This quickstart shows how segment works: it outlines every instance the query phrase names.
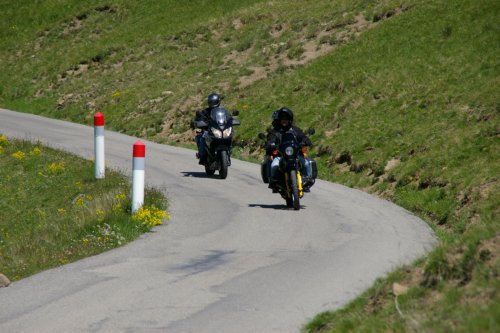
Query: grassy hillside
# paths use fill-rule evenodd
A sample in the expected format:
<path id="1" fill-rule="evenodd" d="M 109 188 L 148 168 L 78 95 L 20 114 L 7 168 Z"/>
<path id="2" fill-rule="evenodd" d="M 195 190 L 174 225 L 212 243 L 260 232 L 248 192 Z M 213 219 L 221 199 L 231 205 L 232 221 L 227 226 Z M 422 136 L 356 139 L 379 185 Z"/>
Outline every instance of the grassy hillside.
<path id="1" fill-rule="evenodd" d="M 434 229 L 442 242 L 426 259 L 393 273 L 340 312 L 321 314 L 306 329 L 312 332 L 345 331 L 497 331 L 500 325 L 499 273 L 500 141 L 499 100 L 500 3 L 492 0 L 416 0 L 218 1 L 164 2 L 92 1 L 80 2 L 62 0 L 39 3 L 26 1 L 3 1 L 0 9 L 7 19 L 0 22 L 0 106 L 91 125 L 95 111 L 103 111 L 111 129 L 161 142 L 194 146 L 190 123 L 195 109 L 204 106 L 207 94 L 215 90 L 224 93 L 226 106 L 241 110 L 237 154 L 250 160 L 262 157 L 257 134 L 269 125 L 271 112 L 284 104 L 295 111 L 298 126 L 315 128 L 313 155 L 318 161 L 321 178 L 352 186 L 389 199 L 424 218 Z M 395 281 L 405 289 L 392 288 Z"/>

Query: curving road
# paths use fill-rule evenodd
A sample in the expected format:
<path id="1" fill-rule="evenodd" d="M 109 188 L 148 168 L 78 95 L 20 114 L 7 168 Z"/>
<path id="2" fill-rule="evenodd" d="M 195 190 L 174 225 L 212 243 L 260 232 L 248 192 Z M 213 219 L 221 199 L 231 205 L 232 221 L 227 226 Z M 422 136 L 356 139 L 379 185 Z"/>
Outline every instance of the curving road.
<path id="1" fill-rule="evenodd" d="M 232 333 L 299 332 L 302 326 L 320 312 L 341 307 L 372 285 L 375 280 L 400 265 L 409 263 L 426 254 L 437 242 L 426 223 L 397 206 L 357 190 L 320 180 L 301 201 L 302 209 L 298 211 L 285 209 L 283 200 L 276 194 L 272 194 L 261 181 L 258 165 L 233 159 L 227 180 L 206 177 L 192 150 L 157 144 L 142 140 L 146 145 L 146 182 L 164 190 L 170 201 L 171 221 L 136 241 L 121 248 L 32 276 L 0 289 L 0 332 L 203 332 Z M 89 159 L 93 158 L 93 128 L 81 125 L 0 109 L 0 135 L 40 141 L 52 147 L 67 150 Z M 106 162 L 109 167 L 131 175 L 133 137 L 106 131 Z"/>

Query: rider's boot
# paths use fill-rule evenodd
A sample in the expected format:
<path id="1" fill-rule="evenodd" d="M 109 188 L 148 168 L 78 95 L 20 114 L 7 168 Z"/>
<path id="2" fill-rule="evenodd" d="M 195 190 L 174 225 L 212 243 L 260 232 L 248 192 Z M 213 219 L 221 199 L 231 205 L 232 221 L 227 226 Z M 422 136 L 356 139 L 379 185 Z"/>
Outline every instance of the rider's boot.
<path id="1" fill-rule="evenodd" d="M 310 192 L 310 189 L 314 182 L 310 177 L 303 176 L 302 178 L 303 190 L 305 192 Z"/>
<path id="2" fill-rule="evenodd" d="M 277 180 L 273 178 L 270 178 L 269 180 L 269 184 L 268 188 L 272 189 L 273 194 L 278 192 L 277 184 Z"/>
<path id="3" fill-rule="evenodd" d="M 302 188 L 303 192 L 310 192 L 309 179 L 309 177 L 301 175 L 302 184 Z"/>

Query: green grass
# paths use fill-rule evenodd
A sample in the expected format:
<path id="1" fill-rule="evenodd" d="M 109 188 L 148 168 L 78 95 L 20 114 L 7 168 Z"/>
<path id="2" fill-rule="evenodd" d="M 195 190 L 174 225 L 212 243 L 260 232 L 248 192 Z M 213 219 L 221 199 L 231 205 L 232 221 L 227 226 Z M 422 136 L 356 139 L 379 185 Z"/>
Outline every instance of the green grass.
<path id="1" fill-rule="evenodd" d="M 94 176 L 94 164 L 70 154 L 44 147 L 37 143 L 15 140 L 8 141 L 4 136 L 0 136 L 0 187 L 3 194 L 0 203 L 0 262 L 1 272 L 15 281 L 45 269 L 58 266 L 126 244 L 140 235 L 151 230 L 152 225 L 147 223 L 152 220 L 131 214 L 130 185 L 128 180 L 118 173 L 108 170 L 104 179 L 96 180 Z M 165 210 L 167 203 L 162 193 L 154 189 L 147 189 L 143 208 L 153 212 L 155 208 Z"/>
<path id="2" fill-rule="evenodd" d="M 316 128 L 310 155 L 317 159 L 321 178 L 357 188 L 392 201 L 425 219 L 438 235 L 441 243 L 428 257 L 383 279 L 358 299 L 338 312 L 321 314 L 305 329 L 312 332 L 347 331 L 459 331 L 497 332 L 500 310 L 498 305 L 500 205 L 499 69 L 500 3 L 490 0 L 447 0 L 233 1 L 155 2 L 98 1 L 78 2 L 64 0 L 44 2 L 44 6 L 26 1 L 2 2 L 0 9 L 7 19 L 0 22 L 0 106 L 55 118 L 90 124 L 96 111 L 104 112 L 110 129 L 164 143 L 193 147 L 191 123 L 195 109 L 204 106 L 206 97 L 212 90 L 224 93 L 227 107 L 240 110 L 235 156 L 257 162 L 263 155 L 257 135 L 269 126 L 271 112 L 284 105 L 294 109 L 298 126 Z M 392 282 L 401 282 L 411 288 L 406 295 L 397 296 L 406 320 L 397 313 L 390 289 Z M 333 47 L 329 52 L 300 66 L 293 63 L 321 46 Z M 239 84 L 242 77 L 253 78 L 246 86 Z M 267 75 L 253 77 L 259 68 Z"/>
<path id="3" fill-rule="evenodd" d="M 498 295 L 499 282 L 488 269 L 482 269 L 475 278 L 481 283 L 475 288 L 465 287 L 455 284 L 441 283 L 433 289 L 420 286 L 412 288 L 405 294 L 396 296 L 392 288 L 392 283 L 403 280 L 409 274 L 402 269 L 393 273 L 384 280 L 378 280 L 375 285 L 356 300 L 337 312 L 326 312 L 319 315 L 313 320 L 308 323 L 304 329 L 305 332 L 469 332 L 496 332 L 500 326 Z M 428 308 L 430 303 L 434 306 Z"/>

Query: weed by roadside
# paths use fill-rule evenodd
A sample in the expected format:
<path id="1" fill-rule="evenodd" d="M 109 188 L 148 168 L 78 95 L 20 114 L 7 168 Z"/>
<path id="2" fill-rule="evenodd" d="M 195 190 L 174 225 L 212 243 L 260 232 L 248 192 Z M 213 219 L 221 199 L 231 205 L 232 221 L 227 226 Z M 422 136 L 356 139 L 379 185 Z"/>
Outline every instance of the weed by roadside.
<path id="1" fill-rule="evenodd" d="M 167 202 L 159 190 L 148 188 L 145 194 L 145 204 L 138 213 L 132 215 L 130 209 L 131 205 L 129 180 L 117 172 L 107 171 L 105 179 L 95 180 L 93 163 L 79 158 L 73 155 L 45 147 L 39 144 L 18 140 L 9 140 L 0 134 L 0 192 L 2 196 L 0 203 L 0 271 L 14 281 L 21 279 L 45 269 L 64 264 L 120 246 L 134 239 L 170 218 L 166 210 Z"/>

